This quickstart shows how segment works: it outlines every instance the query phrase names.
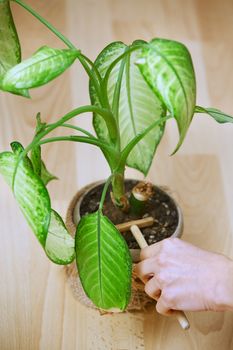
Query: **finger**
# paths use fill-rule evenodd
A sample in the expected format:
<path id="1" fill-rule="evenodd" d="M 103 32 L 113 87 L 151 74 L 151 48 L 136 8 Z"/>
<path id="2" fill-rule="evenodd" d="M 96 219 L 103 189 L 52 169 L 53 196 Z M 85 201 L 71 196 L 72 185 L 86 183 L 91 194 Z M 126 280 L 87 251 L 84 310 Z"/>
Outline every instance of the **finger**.
<path id="1" fill-rule="evenodd" d="M 154 276 L 154 275 L 157 271 L 156 270 L 156 265 L 154 261 L 154 259 L 147 259 L 135 265 L 135 271 L 138 277 L 145 283 Z"/>
<path id="2" fill-rule="evenodd" d="M 140 253 L 140 260 L 144 260 L 152 257 L 157 255 L 160 252 L 161 248 L 161 242 L 157 242 L 159 243 L 154 243 L 154 244 L 149 246 L 142 249 Z"/>
<path id="3" fill-rule="evenodd" d="M 161 295 L 158 299 L 157 301 L 156 308 L 157 312 L 165 316 L 171 316 L 173 312 L 173 310 L 171 310 L 168 304 L 164 299 L 162 293 Z"/>
<path id="4" fill-rule="evenodd" d="M 158 282 L 154 275 L 154 277 L 149 280 L 145 285 L 145 290 L 146 294 L 147 294 L 152 298 L 156 300 L 158 299 L 161 293 L 161 288 Z"/>

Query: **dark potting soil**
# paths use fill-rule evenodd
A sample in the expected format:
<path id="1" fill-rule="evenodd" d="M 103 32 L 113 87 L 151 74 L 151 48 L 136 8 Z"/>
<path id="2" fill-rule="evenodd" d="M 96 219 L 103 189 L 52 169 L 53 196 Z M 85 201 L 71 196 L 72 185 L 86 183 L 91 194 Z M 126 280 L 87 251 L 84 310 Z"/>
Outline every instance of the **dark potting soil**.
<path id="1" fill-rule="evenodd" d="M 147 202 L 144 214 L 142 217 L 131 213 L 124 213 L 113 205 L 110 196 L 111 187 L 109 188 L 103 208 L 103 212 L 115 225 L 137 219 L 144 218 L 150 216 L 154 217 L 154 222 L 153 226 L 141 229 L 144 236 L 148 244 L 150 245 L 163 239 L 171 236 L 174 232 L 178 224 L 178 213 L 174 201 L 162 190 L 158 187 L 154 185 L 154 193 L 152 198 Z M 82 201 L 80 208 L 80 215 L 83 216 L 90 213 L 95 212 L 98 208 L 104 184 L 102 184 L 89 191 Z M 131 232 L 124 232 L 123 234 L 130 249 L 139 249 L 139 247 Z M 139 181 L 131 180 L 125 180 L 125 187 L 127 196 L 129 197 L 132 189 L 137 183 Z"/>

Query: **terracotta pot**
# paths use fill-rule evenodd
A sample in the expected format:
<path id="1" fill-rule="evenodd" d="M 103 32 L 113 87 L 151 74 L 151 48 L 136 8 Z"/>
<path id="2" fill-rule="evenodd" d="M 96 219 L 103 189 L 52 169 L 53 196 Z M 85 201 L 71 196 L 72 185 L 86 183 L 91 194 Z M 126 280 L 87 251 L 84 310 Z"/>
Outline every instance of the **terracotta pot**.
<path id="1" fill-rule="evenodd" d="M 77 225 L 80 219 L 80 208 L 83 198 L 92 190 L 96 187 L 104 183 L 104 181 L 99 181 L 90 184 L 79 190 L 72 200 L 67 210 L 66 223 L 68 229 L 71 234 L 75 235 Z M 132 292 L 132 296 L 131 301 L 126 311 L 138 311 L 144 309 L 149 304 L 156 302 L 148 296 L 144 291 L 144 287 L 143 283 L 139 280 L 133 270 Z M 66 267 L 66 270 L 68 278 L 68 281 L 71 286 L 74 295 L 77 300 L 89 307 L 96 308 L 95 306 L 91 301 L 85 294 L 82 288 L 77 269 L 76 262 L 74 262 Z M 178 216 L 178 223 L 176 228 L 174 232 L 170 237 L 181 237 L 183 230 L 183 216 L 181 210 L 179 206 L 171 195 L 171 192 L 168 188 L 159 186 L 159 189 L 166 193 L 171 199 L 175 205 L 177 210 Z M 135 263 L 139 261 L 140 249 L 130 249 L 131 254 L 133 262 Z"/>

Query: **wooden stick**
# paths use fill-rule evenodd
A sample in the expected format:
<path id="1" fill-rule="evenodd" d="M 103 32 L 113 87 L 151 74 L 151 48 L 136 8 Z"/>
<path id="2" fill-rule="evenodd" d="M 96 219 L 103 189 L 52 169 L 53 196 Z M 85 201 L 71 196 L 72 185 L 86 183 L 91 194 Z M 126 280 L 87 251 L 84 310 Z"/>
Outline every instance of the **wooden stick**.
<path id="1" fill-rule="evenodd" d="M 142 249 L 148 246 L 148 244 L 145 239 L 141 231 L 138 226 L 134 224 L 130 228 L 130 230 L 132 233 L 140 248 Z"/>
<path id="2" fill-rule="evenodd" d="M 131 226 L 136 225 L 141 228 L 152 226 L 154 222 L 154 218 L 152 217 L 147 217 L 147 218 L 136 220 L 131 221 L 124 223 L 116 225 L 117 229 L 121 232 L 125 232 L 130 230 Z"/>
<path id="3" fill-rule="evenodd" d="M 138 226 L 134 224 L 134 225 L 131 226 L 130 229 L 133 235 L 141 249 L 142 249 L 148 246 L 148 245 Z M 190 325 L 188 320 L 184 312 L 182 311 L 177 310 L 173 310 L 173 315 L 175 316 L 179 323 L 182 328 L 182 329 L 186 330 L 190 328 Z"/>

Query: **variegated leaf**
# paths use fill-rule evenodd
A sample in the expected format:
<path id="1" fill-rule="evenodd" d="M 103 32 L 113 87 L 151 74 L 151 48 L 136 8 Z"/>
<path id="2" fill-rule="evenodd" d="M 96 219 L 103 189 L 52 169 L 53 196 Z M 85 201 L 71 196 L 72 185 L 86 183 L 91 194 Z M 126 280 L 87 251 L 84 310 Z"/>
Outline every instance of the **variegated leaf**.
<path id="1" fill-rule="evenodd" d="M 196 96 L 196 92 L 195 75 L 192 62 L 191 57 L 186 47 L 182 44 L 178 42 L 169 40 L 156 38 L 151 41 L 148 46 L 143 49 L 137 62 L 141 72 L 148 84 L 154 92 L 161 100 L 165 105 L 177 122 L 180 135 L 180 139 L 174 152 L 178 150 L 184 139 L 192 119 L 194 112 Z"/>
<path id="2" fill-rule="evenodd" d="M 43 246 L 45 245 L 50 219 L 51 206 L 48 192 L 42 181 L 38 176 L 34 174 L 33 168 L 30 164 L 28 159 L 23 159 L 19 164 L 15 175 L 14 188 L 14 195 L 26 219 L 39 241 Z M 14 172 L 19 158 L 19 154 L 16 150 L 15 153 L 9 152 L 4 152 L 0 154 L 0 172 L 13 190 L 12 185 Z M 14 147 L 19 149 L 22 146 L 15 143 Z"/>
<path id="3" fill-rule="evenodd" d="M 21 61 L 21 52 L 19 40 L 13 20 L 11 12 L 10 5 L 8 0 L 1 0 L 0 3 L 0 81 L 7 71 L 12 67 L 17 64 Z"/>
<path id="4" fill-rule="evenodd" d="M 21 60 L 21 50 L 19 41 L 17 33 L 11 12 L 10 6 L 10 2 L 7 0 L 1 0 L 0 3 L 0 89 L 2 89 L 2 82 L 3 78 L 8 70 L 19 63 Z M 14 89 L 13 93 L 27 97 L 29 97 L 28 90 L 20 90 Z"/>
<path id="5" fill-rule="evenodd" d="M 28 89 L 38 87 L 47 83 L 61 74 L 72 64 L 77 57 L 79 51 L 75 50 L 67 49 L 54 49 L 47 46 L 43 46 L 31 57 L 23 61 L 19 64 L 14 67 L 7 72 L 3 80 L 2 85 L 3 89 L 7 91 L 13 91 L 16 89 Z"/>
<path id="6" fill-rule="evenodd" d="M 45 186 L 51 181 L 54 180 L 58 179 L 55 175 L 51 174 L 46 167 L 46 166 L 41 157 L 41 147 L 39 146 L 35 146 L 31 152 L 31 153 L 30 157 L 34 171 L 34 173 L 38 175 L 42 180 Z"/>
<path id="7" fill-rule="evenodd" d="M 139 133 L 143 131 L 155 121 L 161 118 L 165 113 L 165 108 L 158 98 L 154 94 L 148 86 L 135 63 L 139 56 L 140 50 L 132 52 L 126 59 L 120 91 L 119 110 L 118 119 L 122 151 L 128 143 Z M 127 161 L 127 166 L 138 169 L 146 175 L 150 167 L 154 154 L 163 134 L 165 124 L 160 124 L 147 134 L 148 135 L 136 145 L 129 155 Z M 118 57 L 125 52 L 127 46 L 121 42 L 114 42 L 104 49 L 97 58 L 95 64 L 103 78 L 110 64 Z M 107 92 L 111 106 L 113 101 L 114 92 L 118 76 L 120 70 L 121 62 L 119 62 L 112 71 L 109 78 Z M 93 122 L 96 133 L 100 138 L 109 139 L 107 129 L 103 119 L 94 114 Z M 99 102 L 92 84 L 90 84 L 90 92 L 92 103 L 98 105 Z"/>
<path id="8" fill-rule="evenodd" d="M 63 221 L 59 214 L 53 210 L 51 212 L 51 218 L 45 247 L 45 251 L 48 256 L 51 260 L 57 264 L 65 265 L 71 263 L 74 259 L 75 255 L 74 244 L 74 240 L 67 230 Z"/>
<path id="9" fill-rule="evenodd" d="M 12 145 L 13 152 L 6 152 L 0 153 L 0 172 L 3 176 L 14 192 L 15 197 L 26 219 L 45 251 L 48 257 L 54 262 L 58 264 L 68 264 L 73 260 L 75 255 L 74 246 L 74 240 L 67 231 L 61 218 L 55 211 L 51 209 L 50 198 L 47 190 L 42 180 L 34 171 L 30 160 L 27 156 L 18 163 L 20 155 L 24 149 L 18 142 L 14 142 Z M 14 186 L 13 185 L 14 172 L 15 175 Z M 16 173 L 15 170 L 17 163 L 18 167 Z"/>
<path id="10" fill-rule="evenodd" d="M 47 186 L 48 183 L 53 180 L 57 180 L 58 178 L 58 177 L 49 172 L 45 165 L 45 164 L 42 160 L 41 162 L 41 172 L 40 176 L 45 186 Z"/>
<path id="11" fill-rule="evenodd" d="M 42 165 L 41 156 L 41 147 L 39 146 L 37 146 L 33 148 L 31 152 L 30 157 L 32 164 L 34 172 L 34 173 L 40 177 L 41 177 L 41 169 Z"/>
<path id="12" fill-rule="evenodd" d="M 222 124 L 223 123 L 233 123 L 233 116 L 227 114 L 215 108 L 205 108 L 200 106 L 196 106 L 195 109 L 195 113 L 203 113 L 207 114 L 217 121 L 217 122 Z"/>
<path id="13" fill-rule="evenodd" d="M 50 173 L 47 169 L 41 157 L 41 146 L 34 146 L 32 150 L 30 156 L 30 157 L 34 171 L 34 173 L 38 175 L 42 180 L 45 185 L 46 185 L 52 180 L 57 179 L 57 177 Z M 35 136 L 36 136 L 41 132 L 43 132 L 46 127 L 46 123 L 41 122 L 40 113 L 38 113 L 36 117 L 37 122 Z"/>
<path id="14" fill-rule="evenodd" d="M 75 240 L 77 265 L 81 281 L 84 289 L 86 293 L 96 306 L 102 309 L 112 311 L 120 311 L 125 309 L 130 299 L 131 287 L 131 273 L 132 265 L 130 253 L 125 241 L 121 234 L 107 217 L 102 215 L 99 211 L 82 217 L 78 225 Z"/>

